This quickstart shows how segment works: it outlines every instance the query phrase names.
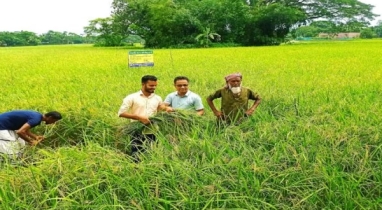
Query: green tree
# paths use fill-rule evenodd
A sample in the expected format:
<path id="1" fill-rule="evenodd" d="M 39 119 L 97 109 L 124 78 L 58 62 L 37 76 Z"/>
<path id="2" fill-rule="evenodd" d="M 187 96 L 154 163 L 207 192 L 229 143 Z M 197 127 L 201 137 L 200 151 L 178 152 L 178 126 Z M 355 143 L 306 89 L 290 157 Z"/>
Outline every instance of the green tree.
<path id="1" fill-rule="evenodd" d="M 197 35 L 195 39 L 196 39 L 201 46 L 205 47 L 209 47 L 209 46 L 213 39 L 214 40 L 215 40 L 215 36 L 218 41 L 220 40 L 220 35 L 214 32 L 213 33 L 209 27 L 208 27 L 204 29 L 201 34 Z"/>
<path id="2" fill-rule="evenodd" d="M 377 25 L 373 27 L 373 29 L 377 37 L 381 38 L 382 36 L 382 21 L 380 21 L 382 20 L 378 21 Z"/>
<path id="3" fill-rule="evenodd" d="M 66 37 L 68 44 L 78 44 L 83 43 L 85 42 L 85 38 L 80 35 L 79 35 L 75 33 L 70 32 L 68 33 L 67 34 L 67 39 Z"/>
<path id="4" fill-rule="evenodd" d="M 1 42 L 3 46 L 32 46 L 40 44 L 40 42 L 41 42 L 39 38 L 35 33 L 27 31 L 19 31 L 15 32 L 0 32 L 0 42 Z"/>
<path id="5" fill-rule="evenodd" d="M 84 43 L 84 37 L 81 36 L 74 33 L 63 31 L 65 32 L 58 32 L 49 30 L 47 33 L 42 34 L 39 36 L 32 32 L 27 31 L 7 32 L 0 32 L 0 40 L 2 43 L 2 45 L 11 46 L 33 46 L 43 44 L 67 44 L 80 43 Z"/>
<path id="6" fill-rule="evenodd" d="M 20 41 L 16 38 L 12 32 L 0 32 L 0 41 L 2 44 L 2 46 L 17 46 Z"/>
<path id="7" fill-rule="evenodd" d="M 321 21 L 315 21 L 310 24 L 310 26 L 317 28 L 317 32 L 320 33 L 324 33 L 328 34 L 328 37 L 331 38 L 335 36 L 340 32 L 341 32 L 341 29 L 335 22 L 331 21 L 323 20 L 319 20 Z"/>
<path id="8" fill-rule="evenodd" d="M 40 44 L 41 42 L 39 38 L 34 32 L 25 31 L 21 31 L 19 32 L 14 32 L 15 36 L 19 38 L 21 41 L 21 45 L 26 46 L 35 46 Z"/>
<path id="9" fill-rule="evenodd" d="M 199 35 L 199 33 L 207 28 L 213 29 L 216 33 L 220 35 L 219 37 L 222 42 L 229 42 L 242 43 L 245 38 L 245 29 L 247 24 L 250 24 L 250 19 L 253 15 L 250 15 L 250 6 L 242 0 L 222 0 L 218 1 L 214 0 L 206 0 L 202 1 L 190 1 L 190 9 L 193 16 L 198 20 L 197 25 L 198 29 L 195 35 Z"/>
<path id="10" fill-rule="evenodd" d="M 67 44 L 66 42 L 66 38 L 64 33 L 56 31 L 49 30 L 48 32 L 41 35 L 41 40 L 43 44 L 49 44 L 53 45 L 60 44 Z"/>
<path id="11" fill-rule="evenodd" d="M 371 39 L 377 36 L 374 31 L 370 28 L 367 28 L 363 29 L 360 33 L 360 38 L 365 39 Z"/>
<path id="12" fill-rule="evenodd" d="M 187 44 L 195 42 L 194 38 L 198 30 L 201 26 L 200 22 L 192 13 L 192 3 L 186 1 L 181 4 L 177 4 L 177 2 L 169 0 L 115 0 L 113 3 L 114 11 L 113 13 L 115 22 L 120 26 L 119 29 L 122 33 L 138 35 L 144 39 L 147 47 L 167 47 L 180 44 Z"/>
<path id="13" fill-rule="evenodd" d="M 297 28 L 294 33 L 294 37 L 315 37 L 319 34 L 318 30 L 319 29 L 313 26 L 302 26 L 298 28 Z"/>
<path id="14" fill-rule="evenodd" d="M 85 34 L 86 32 L 87 37 L 95 37 L 95 40 L 96 38 L 95 44 L 99 46 L 120 46 L 123 44 L 122 42 L 125 37 L 126 36 L 122 34 L 117 30 L 112 17 L 109 17 L 105 18 L 99 18 L 92 20 L 89 21 L 89 25 L 84 28 Z"/>
<path id="15" fill-rule="evenodd" d="M 351 20 L 345 23 L 339 23 L 339 27 L 341 32 L 360 32 L 363 28 L 367 27 L 368 24 L 365 22 L 360 22 L 356 20 Z"/>
<path id="16" fill-rule="evenodd" d="M 284 42 L 284 38 L 289 32 L 292 26 L 299 23 L 302 24 L 306 18 L 305 14 L 301 10 L 291 7 L 285 7 L 284 5 L 275 3 L 262 7 L 257 8 L 252 11 L 253 17 L 250 25 L 250 31 L 248 31 L 248 43 L 244 43 L 247 45 L 277 45 Z"/>
<path id="17" fill-rule="evenodd" d="M 307 1 L 295 0 L 255 0 L 255 2 L 262 4 L 276 3 L 280 3 L 287 7 L 296 8 L 304 12 L 306 16 L 306 20 L 327 19 L 327 20 L 347 22 L 350 20 L 366 21 L 371 20 L 377 15 L 372 13 L 372 8 L 375 6 L 368 4 L 364 3 L 358 0 L 311 0 Z"/>
<path id="18" fill-rule="evenodd" d="M 180 44 L 196 43 L 195 37 L 199 35 L 201 31 L 208 27 L 221 36 L 222 42 L 233 42 L 245 45 L 272 45 L 281 43 L 290 30 L 318 19 L 325 19 L 335 23 L 336 28 L 342 23 L 347 26 L 347 30 L 353 30 L 356 23 L 366 23 L 376 15 L 371 12 L 372 5 L 365 4 L 357 0 L 312 0 L 306 1 L 294 0 L 199 0 L 113 0 L 113 11 L 114 31 L 124 35 L 133 34 L 141 36 L 146 42 L 146 47 L 167 47 Z"/>

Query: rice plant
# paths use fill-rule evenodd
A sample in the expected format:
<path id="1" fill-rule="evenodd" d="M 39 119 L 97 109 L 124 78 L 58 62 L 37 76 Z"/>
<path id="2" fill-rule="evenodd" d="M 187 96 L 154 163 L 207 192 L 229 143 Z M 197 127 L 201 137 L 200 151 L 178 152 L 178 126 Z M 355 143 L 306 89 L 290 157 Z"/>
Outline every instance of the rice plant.
<path id="1" fill-rule="evenodd" d="M 1 98 L 0 112 L 16 109 L 31 109 L 43 112 L 57 110 L 63 113 L 63 120 L 53 127 L 43 125 L 35 128 L 35 133 L 46 134 L 46 139 L 36 147 L 27 149 L 22 164 L 0 163 L 0 209 L 378 209 L 382 208 L 382 175 L 381 112 L 382 40 L 338 42 L 270 47 L 154 50 L 155 68 L 127 68 L 127 48 L 96 48 L 89 46 L 50 46 L 7 48 L 0 48 Z M 184 75 L 190 78 L 190 89 L 205 98 L 215 90 L 224 85 L 224 75 L 240 71 L 243 75 L 243 84 L 259 93 L 263 100 L 255 114 L 236 125 L 217 128 L 215 118 L 204 99 L 206 114 L 200 117 L 188 112 L 160 113 L 152 117 L 152 122 L 158 125 L 156 144 L 149 145 L 145 153 L 141 155 L 141 162 L 135 163 L 128 157 L 130 136 L 145 126 L 139 123 L 131 123 L 126 119 L 118 118 L 117 111 L 125 96 L 140 89 L 140 77 L 146 74 L 156 75 L 160 80 L 156 93 L 164 98 L 168 93 L 174 91 L 172 81 L 175 76 Z"/>

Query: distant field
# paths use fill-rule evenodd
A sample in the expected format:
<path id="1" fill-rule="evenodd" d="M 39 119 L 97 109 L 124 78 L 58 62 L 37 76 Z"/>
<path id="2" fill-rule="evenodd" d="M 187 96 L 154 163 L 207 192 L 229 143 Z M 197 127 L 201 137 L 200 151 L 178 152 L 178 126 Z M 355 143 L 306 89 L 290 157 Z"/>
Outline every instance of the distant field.
<path id="1" fill-rule="evenodd" d="M 0 112 L 16 109 L 31 109 L 43 112 L 56 109 L 64 114 L 64 120 L 54 127 L 40 126 L 35 132 L 44 132 L 49 138 L 35 149 L 27 151 L 29 159 L 37 164 L 24 167 L 16 167 L 5 164 L 0 166 L 0 209 L 228 209 L 286 209 L 382 209 L 382 139 L 381 134 L 382 96 L 382 40 L 366 41 L 345 41 L 296 44 L 273 47 L 260 47 L 154 50 L 155 68 L 127 68 L 128 49 L 118 48 L 96 48 L 89 45 L 0 48 L 1 97 Z M 116 116 L 124 96 L 140 89 L 140 78 L 146 74 L 153 74 L 160 78 L 156 93 L 163 97 L 174 90 L 172 83 L 175 76 L 184 75 L 191 79 L 190 89 L 202 96 L 206 109 L 205 124 L 193 127 L 192 131 L 174 134 L 175 141 L 167 135 L 160 135 L 159 144 L 152 148 L 138 165 L 125 158 L 118 148 L 125 138 L 119 136 L 117 127 L 129 122 Z M 259 93 L 263 100 L 254 116 L 242 125 L 216 131 L 213 126 L 214 117 L 205 100 L 210 93 L 224 85 L 224 76 L 233 72 L 242 72 L 243 84 Z"/>

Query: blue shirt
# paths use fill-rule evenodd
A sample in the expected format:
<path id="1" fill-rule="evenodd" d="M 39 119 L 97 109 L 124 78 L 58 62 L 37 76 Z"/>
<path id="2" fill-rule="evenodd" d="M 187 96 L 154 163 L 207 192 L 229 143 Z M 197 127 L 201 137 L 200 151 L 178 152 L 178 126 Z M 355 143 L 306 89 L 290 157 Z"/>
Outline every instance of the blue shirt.
<path id="1" fill-rule="evenodd" d="M 34 111 L 22 110 L 18 110 L 14 111 L 7 112 L 0 114 L 0 130 L 17 130 L 21 128 L 25 123 L 27 123 L 32 127 L 34 127 L 40 124 L 43 116 L 38 112 Z"/>
<path id="2" fill-rule="evenodd" d="M 167 97 L 166 97 L 164 102 L 169 103 L 170 106 L 175 109 L 197 110 L 201 110 L 204 109 L 200 96 L 190 91 L 188 91 L 183 97 L 179 96 L 177 92 L 170 93 Z"/>

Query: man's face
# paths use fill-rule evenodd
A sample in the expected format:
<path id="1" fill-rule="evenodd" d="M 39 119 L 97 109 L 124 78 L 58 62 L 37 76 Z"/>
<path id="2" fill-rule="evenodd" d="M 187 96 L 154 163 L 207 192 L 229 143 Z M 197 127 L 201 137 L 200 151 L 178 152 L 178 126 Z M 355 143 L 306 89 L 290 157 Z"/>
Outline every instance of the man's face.
<path id="1" fill-rule="evenodd" d="M 178 93 L 179 94 L 183 95 L 187 93 L 188 89 L 188 85 L 189 85 L 187 80 L 177 80 L 174 85 Z"/>
<path id="2" fill-rule="evenodd" d="M 149 80 L 147 82 L 142 84 L 142 87 L 144 91 L 150 93 L 154 93 L 157 85 L 157 81 L 153 81 Z"/>
<path id="3" fill-rule="evenodd" d="M 240 87 L 241 83 L 241 79 L 240 77 L 236 77 L 231 79 L 228 81 L 229 86 L 232 87 Z"/>
<path id="4" fill-rule="evenodd" d="M 55 119 L 51 116 L 50 116 L 46 118 L 45 124 L 53 124 L 57 122 L 58 120 L 59 119 Z"/>

